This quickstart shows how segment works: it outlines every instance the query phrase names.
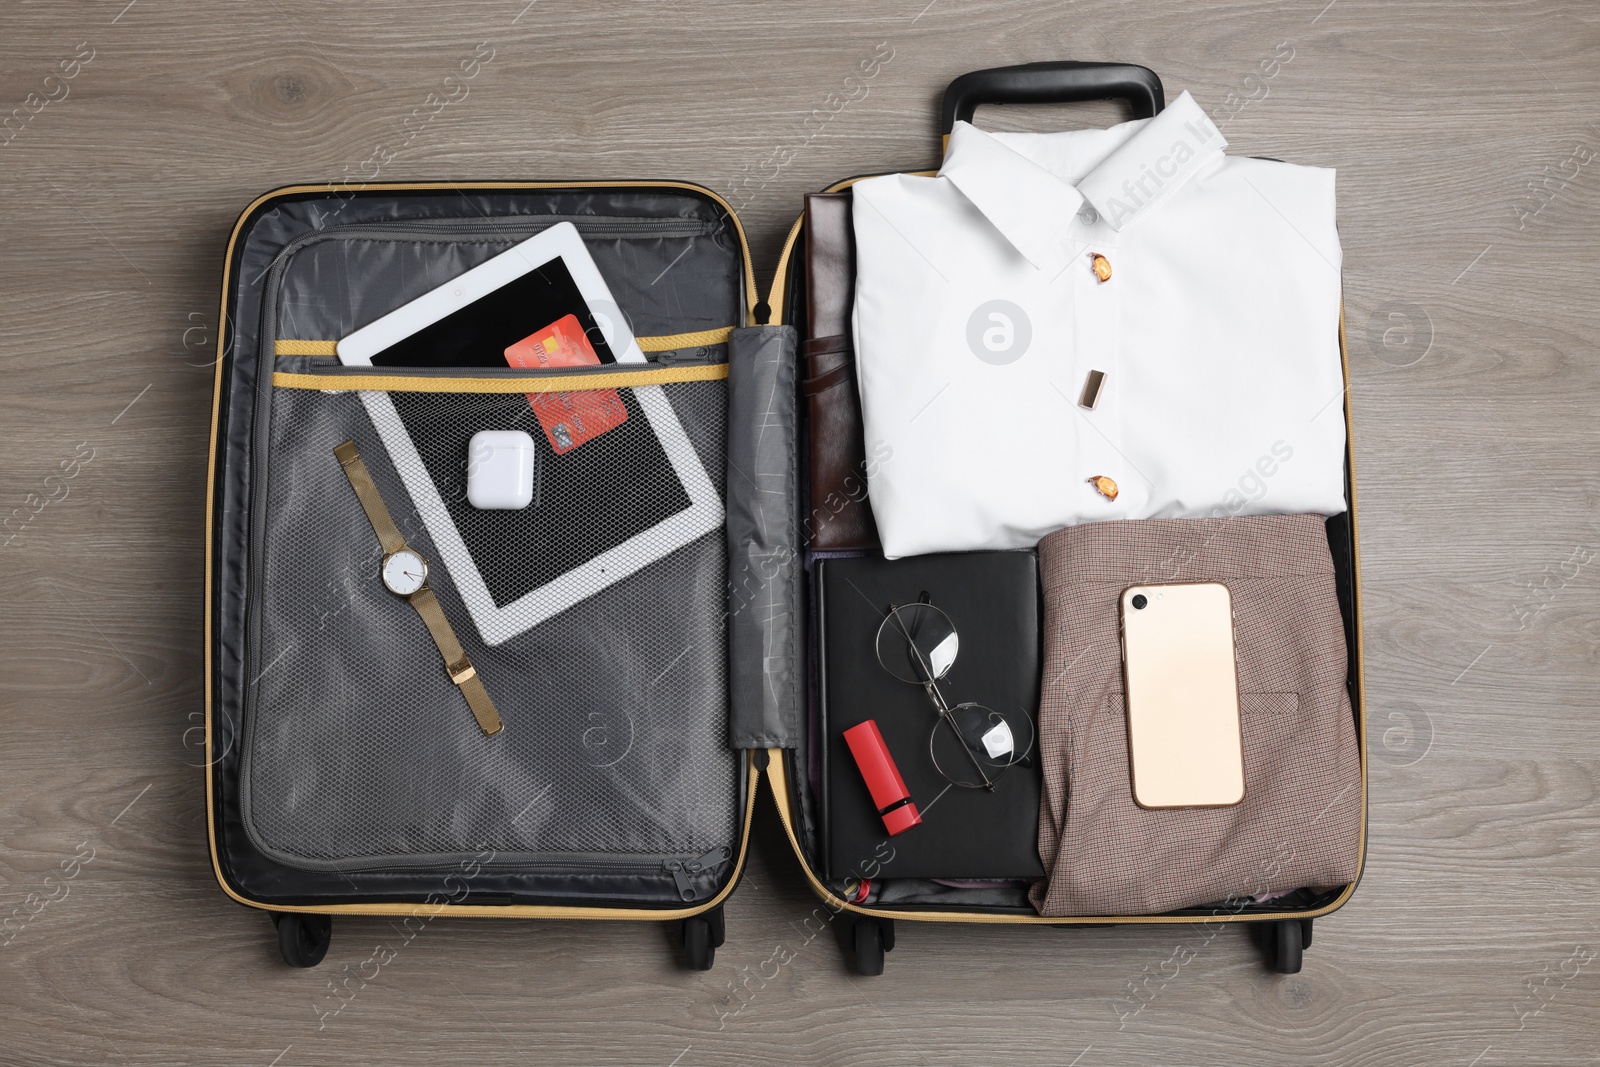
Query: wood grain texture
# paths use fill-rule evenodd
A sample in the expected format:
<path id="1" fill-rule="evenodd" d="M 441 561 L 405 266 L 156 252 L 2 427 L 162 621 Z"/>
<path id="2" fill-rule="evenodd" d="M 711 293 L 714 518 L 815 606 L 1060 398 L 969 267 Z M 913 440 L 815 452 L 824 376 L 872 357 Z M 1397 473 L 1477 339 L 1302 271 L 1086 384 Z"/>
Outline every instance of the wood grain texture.
<path id="1" fill-rule="evenodd" d="M 74 455 L 94 457 L 0 551 L 0 917 L 53 895 L 0 950 L 0 1063 L 11 1064 L 746 1064 L 1503 1064 L 1593 1062 L 1600 1033 L 1600 901 L 1600 562 L 1567 562 L 1600 551 L 1599 163 L 1589 164 L 1532 215 L 1526 187 L 1581 145 L 1600 148 L 1600 9 L 1573 0 L 1142 3 L 908 3 L 505 0 L 241 3 L 97 0 L 0 6 L 0 115 L 46 89 L 45 77 L 88 48 L 65 98 L 47 104 L 0 148 L 0 430 L 0 516 L 11 512 Z M 884 979 L 862 980 L 847 970 L 831 925 L 812 935 L 813 900 L 764 801 L 747 879 L 728 907 L 729 941 L 710 974 L 681 972 L 663 930 L 631 924 L 436 921 L 351 998 L 349 976 L 400 932 L 383 920 L 341 920 L 324 966 L 296 973 L 279 964 L 266 917 L 227 902 L 208 867 L 198 746 L 204 472 L 221 252 L 237 212 L 267 188 L 354 173 L 379 145 L 394 151 L 381 179 L 681 177 L 706 183 L 739 203 L 764 285 L 803 193 L 856 173 L 935 165 L 934 106 L 947 80 L 970 69 L 1059 57 L 1143 62 L 1219 118 L 1233 151 L 1337 168 L 1358 461 L 1373 762 L 1368 872 L 1350 905 L 1318 926 L 1302 975 L 1268 975 L 1243 930 L 1196 927 L 1057 930 L 903 924 Z M 406 118 L 480 44 L 494 49 L 466 96 L 417 130 Z M 1115 120 L 1110 107 L 982 110 L 986 125 L 1013 130 Z M 893 49 L 863 95 L 834 112 L 828 97 L 875 48 Z M 1247 81 L 1281 45 L 1294 56 L 1265 82 Z"/>

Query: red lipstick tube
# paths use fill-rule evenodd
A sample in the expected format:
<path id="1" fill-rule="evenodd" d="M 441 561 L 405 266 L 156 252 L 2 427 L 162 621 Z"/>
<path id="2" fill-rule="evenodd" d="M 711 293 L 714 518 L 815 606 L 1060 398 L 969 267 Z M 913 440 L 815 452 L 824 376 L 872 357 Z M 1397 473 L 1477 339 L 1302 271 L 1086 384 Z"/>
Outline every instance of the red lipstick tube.
<path id="1" fill-rule="evenodd" d="M 883 820 L 888 834 L 893 836 L 922 823 L 922 819 L 874 720 L 868 720 L 844 731 L 843 736 L 864 779 L 874 804 Z"/>

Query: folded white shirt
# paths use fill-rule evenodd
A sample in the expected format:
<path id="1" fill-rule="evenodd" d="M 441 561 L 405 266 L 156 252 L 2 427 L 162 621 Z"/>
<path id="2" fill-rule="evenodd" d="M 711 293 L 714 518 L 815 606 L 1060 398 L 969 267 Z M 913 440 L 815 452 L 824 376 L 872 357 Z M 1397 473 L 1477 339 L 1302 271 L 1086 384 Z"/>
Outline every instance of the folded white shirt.
<path id="1" fill-rule="evenodd" d="M 883 175 L 853 185 L 857 265 L 854 329 L 865 438 L 879 461 L 869 475 L 869 498 L 889 558 L 932 552 L 1029 547 L 1055 528 L 1092 520 L 1286 513 L 1335 514 L 1344 510 L 1344 380 L 1338 342 L 1341 252 L 1335 225 L 1334 171 L 1224 155 L 1225 139 L 1186 92 L 1156 117 L 1103 129 L 1050 134 L 990 134 L 957 122 L 939 176 Z M 1095 410 L 1078 406 L 1090 371 L 1106 375 Z M 1119 493 L 1110 501 L 1091 483 L 1099 475 L 1114 479 Z M 1110 265 L 1109 281 L 1096 276 L 1095 255 Z"/>

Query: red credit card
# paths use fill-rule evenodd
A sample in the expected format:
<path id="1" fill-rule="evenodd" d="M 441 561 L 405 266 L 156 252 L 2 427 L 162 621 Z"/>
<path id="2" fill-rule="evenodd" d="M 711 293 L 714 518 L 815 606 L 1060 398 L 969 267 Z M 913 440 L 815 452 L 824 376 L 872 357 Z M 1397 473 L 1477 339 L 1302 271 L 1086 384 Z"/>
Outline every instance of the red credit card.
<path id="1" fill-rule="evenodd" d="M 626 421 L 627 413 L 617 390 L 607 389 L 572 392 L 527 394 L 527 398 L 554 452 L 559 455 L 569 452 Z M 535 369 L 599 365 L 600 361 L 575 315 L 568 314 L 554 323 L 533 333 L 505 349 L 504 354 L 510 367 Z"/>

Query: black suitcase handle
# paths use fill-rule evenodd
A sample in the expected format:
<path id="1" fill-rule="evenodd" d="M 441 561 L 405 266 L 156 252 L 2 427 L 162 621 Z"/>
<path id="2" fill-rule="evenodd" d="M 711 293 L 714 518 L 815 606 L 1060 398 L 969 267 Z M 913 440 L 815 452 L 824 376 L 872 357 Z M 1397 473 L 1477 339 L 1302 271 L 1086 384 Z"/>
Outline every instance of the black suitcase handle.
<path id="1" fill-rule="evenodd" d="M 971 121 L 980 103 L 1070 103 L 1106 99 L 1127 100 L 1137 118 L 1151 118 L 1164 107 L 1164 91 L 1158 75 L 1146 67 L 1131 64 L 1055 61 L 981 70 L 964 74 L 951 82 L 943 97 L 940 133 L 947 140 L 957 120 Z"/>

